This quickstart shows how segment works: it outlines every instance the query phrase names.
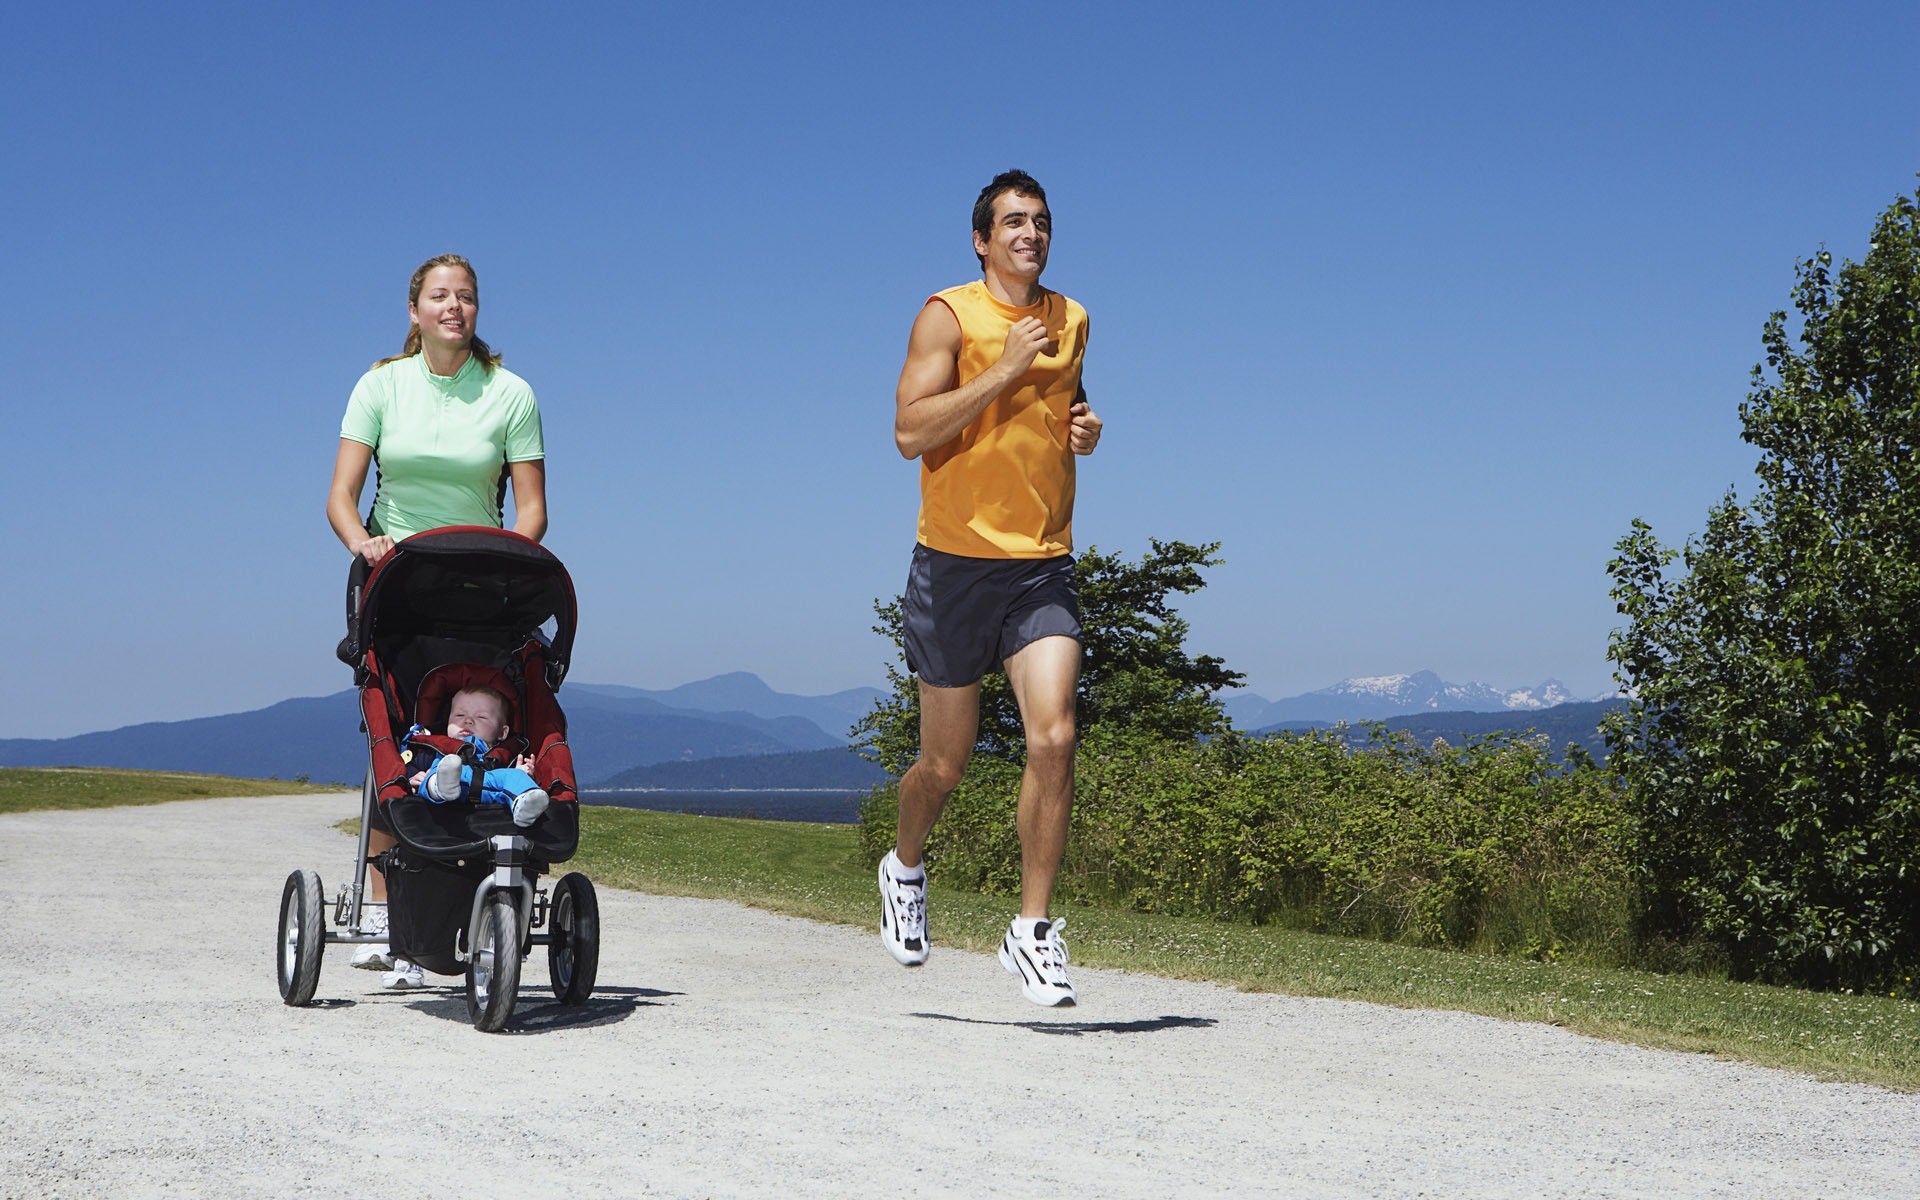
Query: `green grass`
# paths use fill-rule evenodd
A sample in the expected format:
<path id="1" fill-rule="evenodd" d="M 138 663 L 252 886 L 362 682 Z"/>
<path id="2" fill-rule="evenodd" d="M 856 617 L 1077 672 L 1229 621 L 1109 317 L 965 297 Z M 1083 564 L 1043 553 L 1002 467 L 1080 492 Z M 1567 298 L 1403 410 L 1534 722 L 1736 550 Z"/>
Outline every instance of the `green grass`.
<path id="1" fill-rule="evenodd" d="M 1920 1092 L 1920 1003 L 1886 997 L 1809 992 L 1703 978 L 1501 958 L 1106 908 L 1074 906 L 1064 910 L 1074 963 L 1226 984 L 1245 990 L 1460 1011 L 1556 1025 L 1580 1033 L 1644 1046 L 1704 1053 L 1823 1077 Z M 798 917 L 876 928 L 877 902 L 872 872 L 860 856 L 854 827 L 709 818 L 590 806 L 583 811 L 582 849 L 569 868 L 585 871 L 598 885 L 665 894 L 729 899 Z M 934 938 L 940 946 L 991 952 L 1013 910 L 1009 899 L 946 890 L 935 884 L 929 902 Z"/>
<path id="2" fill-rule="evenodd" d="M 31 811 L 66 810 L 163 803 L 177 800 L 340 791 L 338 785 L 320 786 L 299 782 L 178 773 L 98 768 L 0 768 L 0 814 Z"/>

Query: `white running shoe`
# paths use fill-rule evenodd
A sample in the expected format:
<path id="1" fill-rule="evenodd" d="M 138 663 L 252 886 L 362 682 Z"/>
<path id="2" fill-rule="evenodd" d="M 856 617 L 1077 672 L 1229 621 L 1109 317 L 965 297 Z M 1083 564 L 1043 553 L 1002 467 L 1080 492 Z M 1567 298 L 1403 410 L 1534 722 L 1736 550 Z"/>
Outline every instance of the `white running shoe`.
<path id="1" fill-rule="evenodd" d="M 549 804 L 549 796 L 544 790 L 536 787 L 520 794 L 514 801 L 512 808 L 514 823 L 520 827 L 529 827 L 545 812 Z"/>
<path id="2" fill-rule="evenodd" d="M 418 965 L 408 960 L 395 958 L 393 962 L 393 968 L 382 980 L 383 986 L 390 990 L 410 990 L 424 987 L 423 971 Z"/>
<path id="3" fill-rule="evenodd" d="M 437 762 L 427 788 L 433 798 L 443 801 L 453 801 L 461 798 L 462 783 L 461 776 L 462 762 L 458 754 L 444 754 Z"/>
<path id="4" fill-rule="evenodd" d="M 1064 919 L 1046 920 L 1016 918 L 1010 925 L 998 953 L 999 962 L 1020 980 L 1023 994 L 1034 1003 L 1050 1007 L 1076 1004 L 1078 996 L 1066 977 L 1067 949 L 1060 935 L 1065 923 Z"/>
<path id="5" fill-rule="evenodd" d="M 926 914 L 926 873 L 923 866 L 917 870 L 917 877 L 908 875 L 908 869 L 901 865 L 894 851 L 890 850 L 881 861 L 878 871 L 878 882 L 882 900 L 881 937 L 890 955 L 902 965 L 917 966 L 925 963 L 929 954 Z"/>
<path id="6" fill-rule="evenodd" d="M 386 942 L 357 944 L 349 963 L 354 968 L 386 971 L 394 965 Z M 389 931 L 387 910 L 384 904 L 363 904 L 359 933 L 371 935 L 386 935 Z"/>

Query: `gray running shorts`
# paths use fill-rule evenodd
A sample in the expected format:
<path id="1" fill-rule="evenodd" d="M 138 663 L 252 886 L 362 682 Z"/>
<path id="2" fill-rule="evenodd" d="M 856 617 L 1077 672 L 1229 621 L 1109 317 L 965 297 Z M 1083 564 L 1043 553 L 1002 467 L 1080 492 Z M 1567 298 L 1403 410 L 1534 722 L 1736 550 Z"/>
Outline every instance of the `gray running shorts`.
<path id="1" fill-rule="evenodd" d="M 1044 637 L 1059 635 L 1081 640 L 1076 572 L 1072 554 L 1045 559 L 981 559 L 948 554 L 916 543 L 903 604 L 904 648 L 909 669 L 929 686 L 960 687 L 974 683 L 1020 649 Z"/>

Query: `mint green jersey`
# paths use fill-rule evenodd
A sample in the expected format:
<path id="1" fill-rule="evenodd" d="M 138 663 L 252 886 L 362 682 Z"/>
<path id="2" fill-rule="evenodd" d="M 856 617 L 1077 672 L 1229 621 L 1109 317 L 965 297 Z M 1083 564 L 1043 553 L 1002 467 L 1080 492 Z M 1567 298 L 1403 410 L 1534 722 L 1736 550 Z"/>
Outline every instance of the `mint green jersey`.
<path id="1" fill-rule="evenodd" d="M 452 378 L 430 373 L 424 355 L 415 355 L 369 370 L 352 389 L 340 436 L 372 447 L 377 481 L 368 524 L 369 533 L 400 538 L 444 525 L 502 525 L 509 463 L 544 459 L 542 424 L 535 396 L 525 381 L 498 365 L 489 373 L 472 356 Z"/>

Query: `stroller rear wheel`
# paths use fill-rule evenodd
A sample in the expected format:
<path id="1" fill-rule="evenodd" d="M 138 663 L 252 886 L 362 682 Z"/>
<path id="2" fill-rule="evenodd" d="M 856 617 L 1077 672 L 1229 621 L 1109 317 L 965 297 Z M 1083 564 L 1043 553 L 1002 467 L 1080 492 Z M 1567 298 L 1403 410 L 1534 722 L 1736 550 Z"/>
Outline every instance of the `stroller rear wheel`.
<path id="1" fill-rule="evenodd" d="M 484 909 L 467 966 L 467 997 L 469 1016 L 477 1030 L 492 1032 L 502 1029 L 511 1017 L 517 997 L 521 964 L 520 929 L 518 911 L 513 901 L 503 894 L 495 893 Z"/>
<path id="2" fill-rule="evenodd" d="M 556 884 L 550 919 L 549 952 L 549 972 L 552 989 L 559 1003 L 566 1005 L 583 1005 L 590 996 L 597 977 L 599 930 L 597 898 L 591 881 L 577 871 L 563 876 Z"/>
<path id="3" fill-rule="evenodd" d="M 325 941 L 325 923 L 322 885 L 317 873 L 297 869 L 286 880 L 280 908 L 277 965 L 277 980 L 283 1001 L 290 1006 L 304 1006 L 310 1002 L 316 989 Z"/>

